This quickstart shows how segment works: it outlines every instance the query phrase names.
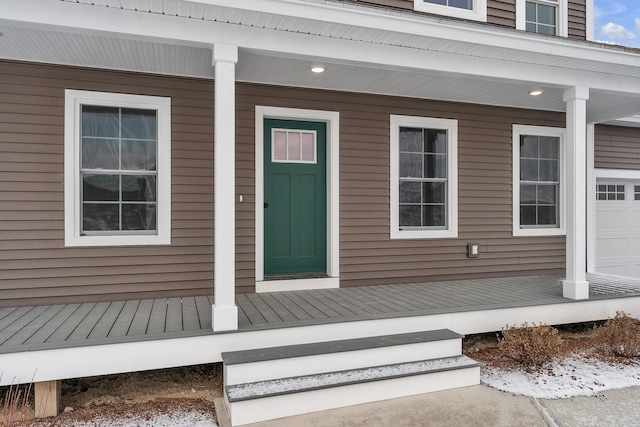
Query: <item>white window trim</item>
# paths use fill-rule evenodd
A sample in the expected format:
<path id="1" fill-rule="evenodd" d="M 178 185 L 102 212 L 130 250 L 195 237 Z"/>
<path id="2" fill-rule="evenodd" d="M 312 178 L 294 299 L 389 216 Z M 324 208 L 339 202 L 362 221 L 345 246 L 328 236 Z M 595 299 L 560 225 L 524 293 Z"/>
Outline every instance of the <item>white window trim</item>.
<path id="1" fill-rule="evenodd" d="M 391 115 L 390 120 L 390 239 L 397 239 L 453 238 L 458 238 L 458 120 L 409 116 Z M 448 138 L 447 145 L 447 229 L 400 230 L 399 223 L 399 127 L 411 127 L 446 130 Z"/>
<path id="2" fill-rule="evenodd" d="M 545 236 L 566 235 L 566 160 L 565 146 L 566 130 L 563 128 L 521 125 L 513 125 L 513 236 Z M 529 135 L 559 137 L 559 177 L 560 179 L 558 201 L 559 205 L 558 212 L 558 216 L 559 223 L 557 227 L 552 227 L 520 228 L 520 135 Z"/>
<path id="3" fill-rule="evenodd" d="M 64 171 L 65 235 L 65 246 L 167 245 L 171 242 L 171 98 L 75 90 L 67 89 L 65 93 L 65 122 Z M 82 105 L 108 106 L 157 110 L 158 131 L 157 156 L 157 235 L 81 235 L 81 209 L 80 150 L 81 146 L 80 111 Z"/>
<path id="4" fill-rule="evenodd" d="M 458 18 L 484 22 L 487 22 L 487 0 L 473 0 L 473 9 L 471 10 L 463 9 L 449 6 L 427 3 L 422 0 L 414 0 L 414 10 L 440 15 L 443 15 Z"/>
<path id="5" fill-rule="evenodd" d="M 557 36 L 568 37 L 568 0 L 558 0 L 557 9 Z M 516 29 L 519 30 L 526 31 L 526 2 L 530 0 L 516 0 Z M 547 3 L 543 0 L 541 0 L 540 3 Z"/>

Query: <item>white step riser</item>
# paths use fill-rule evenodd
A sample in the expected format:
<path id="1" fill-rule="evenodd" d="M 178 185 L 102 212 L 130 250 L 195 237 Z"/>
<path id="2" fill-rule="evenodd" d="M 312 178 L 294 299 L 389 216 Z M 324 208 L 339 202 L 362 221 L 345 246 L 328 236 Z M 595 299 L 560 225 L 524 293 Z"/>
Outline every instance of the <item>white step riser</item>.
<path id="1" fill-rule="evenodd" d="M 231 385 L 283 378 L 354 369 L 375 366 L 441 358 L 461 355 L 461 339 L 435 341 L 375 348 L 353 351 L 323 354 L 257 362 L 228 365 L 224 365 L 224 377 L 225 385 Z"/>
<path id="2" fill-rule="evenodd" d="M 480 367 L 471 367 L 455 370 L 430 373 L 419 375 L 329 388 L 237 402 L 228 404 L 233 427 L 251 423 L 330 409 L 408 396 L 479 384 L 480 378 Z"/>

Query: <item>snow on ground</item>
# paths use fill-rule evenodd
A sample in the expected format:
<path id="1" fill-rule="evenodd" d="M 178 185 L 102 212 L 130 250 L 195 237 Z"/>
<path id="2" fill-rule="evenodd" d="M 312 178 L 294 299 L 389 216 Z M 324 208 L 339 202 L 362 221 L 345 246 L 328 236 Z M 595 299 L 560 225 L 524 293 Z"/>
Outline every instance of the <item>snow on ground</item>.
<path id="1" fill-rule="evenodd" d="M 556 362 L 540 372 L 506 371 L 489 366 L 484 366 L 481 370 L 481 382 L 489 386 L 509 393 L 547 399 L 567 398 L 577 396 L 593 396 L 603 391 L 635 386 L 640 386 L 640 364 L 628 364 L 607 363 L 594 359 L 585 360 L 585 358 L 577 356 L 567 358 L 560 362 Z"/>
<path id="2" fill-rule="evenodd" d="M 149 416 L 140 417 L 130 416 L 124 416 L 120 418 L 95 418 L 85 422 L 74 422 L 73 427 L 94 427 L 98 426 L 121 427 L 218 427 L 218 424 L 214 421 L 210 415 L 199 413 L 196 410 L 191 412 L 175 412 L 171 414 L 157 414 Z"/>

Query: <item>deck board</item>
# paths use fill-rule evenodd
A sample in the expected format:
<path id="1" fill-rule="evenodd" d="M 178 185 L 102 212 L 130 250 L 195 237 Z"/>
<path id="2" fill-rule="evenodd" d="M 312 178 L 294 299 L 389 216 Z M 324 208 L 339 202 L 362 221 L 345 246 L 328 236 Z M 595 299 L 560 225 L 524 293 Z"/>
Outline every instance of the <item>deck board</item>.
<path id="1" fill-rule="evenodd" d="M 125 305 L 125 301 L 119 301 L 110 303 L 107 309 L 95 325 L 89 334 L 88 339 L 102 338 L 106 338 L 111 331 L 113 326 Z"/>
<path id="2" fill-rule="evenodd" d="M 195 296 L 195 301 L 197 309 L 199 322 L 202 329 L 206 329 L 211 327 L 212 308 L 212 304 L 208 297 L 204 296 Z"/>
<path id="3" fill-rule="evenodd" d="M 167 316 L 165 326 L 165 332 L 178 332 L 183 330 L 183 320 L 182 303 L 180 298 L 170 298 L 167 302 Z"/>
<path id="4" fill-rule="evenodd" d="M 149 319 L 149 323 L 147 329 L 147 334 L 157 334 L 165 332 L 167 314 L 167 310 L 168 302 L 166 299 L 153 299 L 153 304 L 151 312 Z"/>
<path id="5" fill-rule="evenodd" d="M 112 303 L 107 302 L 103 302 L 95 304 L 70 335 L 68 339 L 69 341 L 86 340 L 95 326 L 107 310 Z"/>
<path id="6" fill-rule="evenodd" d="M 66 321 L 76 312 L 81 305 L 79 304 L 70 304 L 62 306 L 64 307 L 60 310 L 35 333 L 23 343 L 26 344 L 40 344 L 46 342 L 64 323 Z"/>
<path id="7" fill-rule="evenodd" d="M 91 311 L 96 305 L 96 303 L 86 303 L 81 305 L 45 340 L 45 342 L 50 344 L 67 341 L 73 332 L 83 320 Z"/>
<path id="8" fill-rule="evenodd" d="M 0 342 L 7 346 L 24 344 L 27 340 L 37 333 L 41 326 L 40 322 L 44 322 L 45 324 L 53 318 L 63 307 L 62 305 L 43 307 L 46 309 L 37 313 L 35 309 L 29 312 L 29 316 L 25 315 L 18 321 L 14 322 L 11 326 L 14 327 L 18 327 L 22 324 L 23 326 L 9 338 L 5 339 L 4 332 L 10 333 L 12 328 L 5 329 L 0 335 Z M 40 319 L 37 322 L 36 319 Z"/>
<path id="9" fill-rule="evenodd" d="M 150 318 L 154 300 L 147 299 L 141 300 L 137 310 L 132 320 L 131 324 L 129 328 L 128 335 L 132 336 L 143 335 L 147 333 Z"/>
<path id="10" fill-rule="evenodd" d="M 110 337 L 122 337 L 127 335 L 129 331 L 135 316 L 140 304 L 139 300 L 126 301 L 126 302 L 122 308 L 121 313 L 113 323 L 112 327 L 107 336 Z"/>
<path id="11" fill-rule="evenodd" d="M 315 290 L 236 295 L 239 331 L 245 331 L 351 321 L 425 315 L 505 308 L 512 308 L 570 302 L 562 297 L 562 286 L 559 275 L 494 279 L 474 279 L 449 282 L 415 283 L 396 285 L 383 285 Z M 95 343 L 121 342 L 139 339 L 159 339 L 166 337 L 191 336 L 195 334 L 211 334 L 211 316 L 212 296 L 138 300 L 28 307 L 12 307 L 0 309 L 0 352 L 28 351 L 33 348 L 62 348 Z M 640 279 L 624 278 L 588 273 L 591 299 L 623 298 L 640 295 Z"/>
<path id="12" fill-rule="evenodd" d="M 251 325 L 256 324 L 263 324 L 268 322 L 247 296 L 246 294 L 236 295 L 236 301 L 237 305 L 241 306 Z"/>
<path id="13" fill-rule="evenodd" d="M 184 330 L 187 331 L 197 330 L 201 328 L 196 304 L 195 297 L 185 297 L 181 299 L 182 307 L 182 322 Z"/>

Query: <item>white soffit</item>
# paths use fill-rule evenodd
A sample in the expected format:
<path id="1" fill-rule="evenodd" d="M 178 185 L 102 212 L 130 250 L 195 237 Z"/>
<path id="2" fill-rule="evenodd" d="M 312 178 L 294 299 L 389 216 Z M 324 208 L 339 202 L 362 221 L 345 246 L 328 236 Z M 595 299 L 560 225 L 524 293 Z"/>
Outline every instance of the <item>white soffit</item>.
<path id="1" fill-rule="evenodd" d="M 70 33 L 48 30 L 0 25 L 0 58 L 60 64 L 133 71 L 137 71 L 194 77 L 213 78 L 213 70 L 211 65 L 212 51 L 208 49 L 187 46 L 126 39 L 106 36 Z"/>

